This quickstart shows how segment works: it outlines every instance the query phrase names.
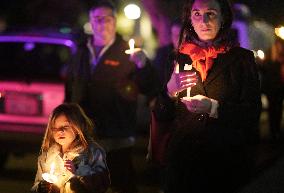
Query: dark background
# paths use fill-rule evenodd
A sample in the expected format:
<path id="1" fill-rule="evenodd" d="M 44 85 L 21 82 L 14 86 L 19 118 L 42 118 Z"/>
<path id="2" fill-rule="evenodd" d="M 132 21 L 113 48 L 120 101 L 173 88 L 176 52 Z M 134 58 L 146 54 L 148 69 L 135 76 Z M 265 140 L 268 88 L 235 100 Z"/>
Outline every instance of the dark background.
<path id="1" fill-rule="evenodd" d="M 14 28 L 31 26 L 36 27 L 47 27 L 68 26 L 74 28 L 79 28 L 86 19 L 86 12 L 94 0 L 23 0 L 1 0 L 0 5 L 0 18 L 4 19 L 8 28 Z M 262 19 L 275 26 L 277 26 L 284 23 L 284 0 L 233 0 L 234 3 L 243 3 L 249 6 L 251 12 L 252 18 Z M 165 9 L 167 14 L 177 15 L 181 7 L 184 0 L 157 0 L 161 9 Z M 139 5 L 140 1 L 134 0 L 133 1 L 127 0 L 115 0 L 116 5 L 120 5 L 123 3 L 136 1 Z"/>
<path id="2" fill-rule="evenodd" d="M 284 25 L 284 1 L 282 0 L 235 0 L 234 2 L 244 3 L 244 4 L 248 5 L 252 13 L 253 17 L 263 19 L 274 26 L 283 25 Z"/>

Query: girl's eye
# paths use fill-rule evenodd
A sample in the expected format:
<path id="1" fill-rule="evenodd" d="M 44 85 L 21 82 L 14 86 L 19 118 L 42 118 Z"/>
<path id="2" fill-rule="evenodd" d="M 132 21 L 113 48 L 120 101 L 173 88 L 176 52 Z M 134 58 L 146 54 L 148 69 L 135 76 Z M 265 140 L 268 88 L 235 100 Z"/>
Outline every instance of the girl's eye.
<path id="1" fill-rule="evenodd" d="M 51 130 L 55 133 L 59 132 L 60 131 L 69 131 L 73 128 L 71 126 L 67 125 L 68 126 L 63 126 L 59 128 L 52 128 Z"/>
<path id="2" fill-rule="evenodd" d="M 212 18 L 216 17 L 217 14 L 214 12 L 208 12 L 207 15 Z"/>
<path id="3" fill-rule="evenodd" d="M 196 16 L 200 16 L 200 13 L 199 12 L 195 12 L 191 15 Z"/>
<path id="4" fill-rule="evenodd" d="M 69 125 L 67 125 L 62 128 L 66 131 L 72 130 L 71 129 L 73 128 Z"/>

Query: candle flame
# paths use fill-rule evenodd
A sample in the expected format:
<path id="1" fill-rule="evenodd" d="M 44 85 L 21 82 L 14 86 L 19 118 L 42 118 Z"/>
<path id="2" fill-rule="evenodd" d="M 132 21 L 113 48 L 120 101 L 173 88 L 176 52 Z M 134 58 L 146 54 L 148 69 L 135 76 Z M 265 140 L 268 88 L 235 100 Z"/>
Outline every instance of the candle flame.
<path id="1" fill-rule="evenodd" d="M 134 49 L 135 41 L 134 39 L 130 39 L 129 41 L 129 45 L 130 51 L 132 51 L 133 53 Z"/>
<path id="2" fill-rule="evenodd" d="M 56 183 L 58 180 L 57 176 L 54 174 L 55 167 L 55 163 L 53 161 L 50 166 L 50 172 L 48 173 L 44 173 L 42 174 L 42 178 L 46 181 L 50 183 Z"/>
<path id="3" fill-rule="evenodd" d="M 53 161 L 50 168 L 50 174 L 54 174 L 54 171 L 55 165 Z"/>

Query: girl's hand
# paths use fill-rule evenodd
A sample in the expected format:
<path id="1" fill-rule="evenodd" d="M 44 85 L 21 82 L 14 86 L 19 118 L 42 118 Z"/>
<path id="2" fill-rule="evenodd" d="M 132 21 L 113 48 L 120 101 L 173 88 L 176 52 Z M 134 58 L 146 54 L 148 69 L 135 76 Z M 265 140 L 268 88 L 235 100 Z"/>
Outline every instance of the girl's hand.
<path id="1" fill-rule="evenodd" d="M 42 182 L 41 180 L 39 184 L 38 191 L 40 193 L 46 193 L 50 192 L 52 184 L 44 180 L 42 180 Z"/>
<path id="2" fill-rule="evenodd" d="M 167 86 L 168 92 L 170 96 L 175 96 L 176 94 L 177 93 L 182 91 L 190 87 L 191 87 L 195 86 L 198 80 L 196 73 L 197 72 L 188 71 L 176 73 L 175 70 L 174 71 L 171 76 L 171 78 L 167 84 Z M 177 69 L 177 66 L 176 67 Z"/>
<path id="3" fill-rule="evenodd" d="M 70 160 L 64 160 L 64 167 L 69 171 L 74 174 L 75 174 L 75 170 L 76 170 L 74 165 L 72 161 Z"/>
<path id="4" fill-rule="evenodd" d="M 197 96 L 189 97 L 191 98 L 181 99 L 181 100 L 186 106 L 189 111 L 195 113 L 206 113 L 210 114 L 212 105 L 211 99 L 207 97 L 202 95 L 195 95 Z"/>

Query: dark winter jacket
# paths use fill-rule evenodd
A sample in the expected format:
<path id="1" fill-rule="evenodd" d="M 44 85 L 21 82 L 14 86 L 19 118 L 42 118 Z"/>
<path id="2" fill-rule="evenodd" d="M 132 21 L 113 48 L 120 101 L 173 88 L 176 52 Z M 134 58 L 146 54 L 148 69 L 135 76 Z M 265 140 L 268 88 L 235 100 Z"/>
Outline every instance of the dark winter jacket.
<path id="1" fill-rule="evenodd" d="M 159 83 L 157 73 L 148 61 L 145 67 L 141 69 L 136 68 L 135 64 L 129 60 L 129 55 L 125 54 L 125 50 L 129 49 L 128 45 L 118 34 L 114 42 L 101 57 L 95 68 L 94 69 L 90 63 L 90 53 L 88 49 L 85 45 L 79 50 L 78 55 L 73 62 L 72 68 L 67 86 L 67 98 L 73 102 L 78 102 L 86 112 L 88 116 L 92 118 L 96 127 L 96 134 L 101 138 L 125 138 L 133 135 L 136 122 L 136 106 L 138 93 L 146 94 L 150 98 L 157 94 L 158 85 Z"/>
<path id="2" fill-rule="evenodd" d="M 34 184 L 31 190 L 32 192 L 36 193 L 40 192 L 38 190 L 39 183 L 43 180 L 42 173 L 50 173 L 51 165 L 54 164 L 54 169 L 53 174 L 57 177 L 57 181 L 55 183 L 56 187 L 59 189 L 60 193 L 105 193 L 110 184 L 109 172 L 106 163 L 106 156 L 104 150 L 94 143 L 89 145 L 88 149 L 84 150 L 82 146 L 78 146 L 70 150 L 63 155 L 61 155 L 60 146 L 55 144 L 46 152 L 44 152 L 39 156 L 38 161 L 38 167 L 36 176 Z M 74 164 L 76 169 L 75 174 L 73 174 L 64 168 L 64 159 L 72 160 L 73 164 Z"/>
<path id="3" fill-rule="evenodd" d="M 218 118 L 213 118 L 205 113 L 193 113 L 187 110 L 186 106 L 179 99 L 186 95 L 186 91 L 180 93 L 176 99 L 169 98 L 166 89 L 157 97 L 156 105 L 153 111 L 158 122 L 167 122 L 171 126 L 172 136 L 168 146 L 166 172 L 166 192 L 232 192 L 238 185 L 249 177 L 249 167 L 250 161 L 246 151 L 246 144 L 253 142 L 257 129 L 261 107 L 259 78 L 254 58 L 253 53 L 245 49 L 239 47 L 235 47 L 226 52 L 217 56 L 212 67 L 207 76 L 206 80 L 202 83 L 200 75 L 197 84 L 191 88 L 191 96 L 199 95 L 203 95 L 218 101 L 219 105 L 218 110 Z M 178 55 L 177 60 L 180 66 L 179 69 L 183 69 L 184 64 L 192 64 L 191 58 L 185 55 Z M 170 69 L 169 76 L 173 69 Z"/>

